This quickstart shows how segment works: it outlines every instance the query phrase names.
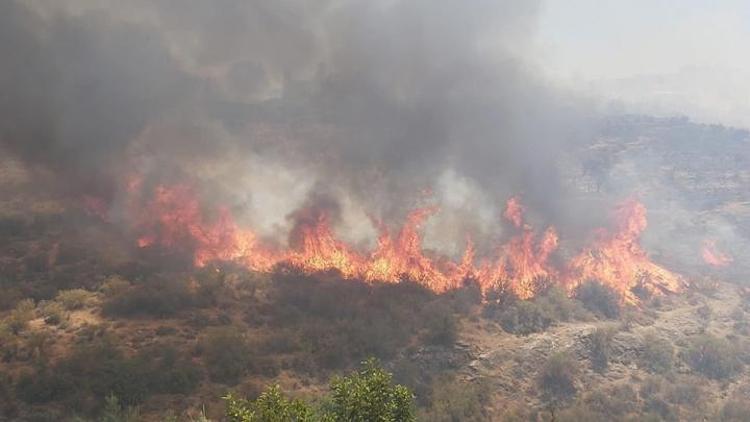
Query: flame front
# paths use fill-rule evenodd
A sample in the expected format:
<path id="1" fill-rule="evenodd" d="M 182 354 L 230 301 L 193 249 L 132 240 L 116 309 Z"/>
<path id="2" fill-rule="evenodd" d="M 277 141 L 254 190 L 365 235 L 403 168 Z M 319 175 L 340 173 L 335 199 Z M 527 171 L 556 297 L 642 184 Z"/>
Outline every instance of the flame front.
<path id="1" fill-rule="evenodd" d="M 457 263 L 445 257 L 429 255 L 422 247 L 421 229 L 425 221 L 440 210 L 436 207 L 418 208 L 409 213 L 403 225 L 395 231 L 382 222 L 375 221 L 379 234 L 376 247 L 371 251 L 359 251 L 337 238 L 330 213 L 323 209 L 304 208 L 291 215 L 296 224 L 290 235 L 289 248 L 273 248 L 263 243 L 253 231 L 239 226 L 228 208 L 219 207 L 209 213 L 202 209 L 196 193 L 187 185 L 161 186 L 154 187 L 152 197 L 132 201 L 131 212 L 135 213 L 135 229 L 140 235 L 137 242 L 140 247 L 159 246 L 169 248 L 185 248 L 193 253 L 194 264 L 200 268 L 213 261 L 235 262 L 255 271 L 269 272 L 278 264 L 288 265 L 307 273 L 313 273 L 335 270 L 344 278 L 393 283 L 408 280 L 421 284 L 436 292 L 443 292 L 460 287 L 469 280 L 476 282 L 483 292 L 499 288 L 512 292 L 522 299 L 532 298 L 543 283 L 558 282 L 571 291 L 584 280 L 595 279 L 614 288 L 627 301 L 636 301 L 632 291 L 638 285 L 656 293 L 679 291 L 682 284 L 680 277 L 651 261 L 638 242 L 641 233 L 647 226 L 645 206 L 634 200 L 627 201 L 616 210 L 617 230 L 612 233 L 602 230 L 597 233 L 597 241 L 564 265 L 553 266 L 550 259 L 558 248 L 559 240 L 556 229 L 550 226 L 540 234 L 524 221 L 522 204 L 516 196 L 507 201 L 504 216 L 516 232 L 507 242 L 498 248 L 496 258 L 477 260 L 473 242 L 469 238 L 461 259 Z M 134 196 L 143 187 L 130 181 L 128 189 Z"/>

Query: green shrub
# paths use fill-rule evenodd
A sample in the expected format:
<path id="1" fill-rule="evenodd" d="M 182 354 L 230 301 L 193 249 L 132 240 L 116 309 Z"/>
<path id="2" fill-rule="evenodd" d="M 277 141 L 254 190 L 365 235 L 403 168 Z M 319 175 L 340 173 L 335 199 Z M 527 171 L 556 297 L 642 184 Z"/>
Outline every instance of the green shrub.
<path id="1" fill-rule="evenodd" d="M 733 344 L 726 340 L 707 334 L 699 336 L 692 340 L 685 356 L 687 363 L 695 370 L 711 378 L 718 379 L 722 379 L 730 377 L 738 372 L 742 367 L 742 363 L 739 357 L 739 352 Z"/>
<path id="2" fill-rule="evenodd" d="M 391 374 L 378 367 L 374 360 L 367 360 L 359 372 L 345 377 L 336 377 L 330 382 L 331 397 L 326 413 L 332 420 L 341 421 L 366 422 L 372 421 L 393 422 L 406 422 L 415 420 L 414 396 L 406 387 L 393 384 Z"/>
<path id="3" fill-rule="evenodd" d="M 673 368 L 674 362 L 674 347 L 669 339 L 658 336 L 652 332 L 645 334 L 643 341 L 643 352 L 641 356 L 641 366 L 647 368 L 649 371 L 657 373 L 667 373 Z"/>
<path id="4" fill-rule="evenodd" d="M 588 310 L 600 316 L 607 318 L 617 318 L 620 314 L 621 309 L 620 304 L 620 299 L 618 293 L 608 286 L 598 281 L 587 281 L 578 286 L 575 291 L 575 297 L 582 302 L 584 307 Z"/>
<path id="5" fill-rule="evenodd" d="M 230 394 L 224 398 L 227 406 L 226 415 L 229 422 L 297 422 L 320 421 L 383 422 L 409 422 L 415 420 L 413 397 L 408 389 L 400 385 L 393 385 L 392 375 L 379 367 L 374 360 L 367 360 L 359 372 L 343 377 L 334 377 L 329 384 L 330 396 L 324 398 L 322 408 L 315 408 L 302 401 L 285 397 L 277 386 L 268 389 L 253 401 L 236 398 Z"/>
<path id="6" fill-rule="evenodd" d="M 546 400 L 553 402 L 564 401 L 574 396 L 577 391 L 575 384 L 579 373 L 579 367 L 578 363 L 572 356 L 565 352 L 561 352 L 551 355 L 541 369 L 538 378 L 538 385 L 542 391 Z"/>
<path id="7" fill-rule="evenodd" d="M 311 422 L 317 420 L 315 413 L 311 407 L 301 400 L 287 398 L 281 392 L 278 386 L 273 386 L 262 393 L 256 400 L 252 401 L 236 398 L 230 394 L 224 397 L 226 404 L 226 415 L 229 422 Z"/>

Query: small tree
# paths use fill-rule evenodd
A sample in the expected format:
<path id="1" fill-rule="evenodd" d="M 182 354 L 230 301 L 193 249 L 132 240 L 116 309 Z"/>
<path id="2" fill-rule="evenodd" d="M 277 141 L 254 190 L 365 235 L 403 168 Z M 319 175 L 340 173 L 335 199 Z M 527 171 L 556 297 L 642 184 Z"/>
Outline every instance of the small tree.
<path id="1" fill-rule="evenodd" d="M 338 377 L 333 379 L 330 386 L 332 391 L 331 404 L 328 413 L 333 420 L 340 421 L 363 422 L 377 421 L 382 422 L 415 421 L 414 397 L 408 389 L 401 385 L 394 385 L 392 381 L 392 375 L 379 367 L 373 358 L 363 363 L 363 369 L 357 373 L 347 377 Z"/>
<path id="2" fill-rule="evenodd" d="M 334 378 L 330 384 L 331 396 L 324 399 L 325 405 L 318 411 L 308 404 L 299 400 L 286 398 L 276 385 L 267 390 L 254 401 L 238 399 L 230 394 L 224 397 L 227 404 L 226 416 L 230 422 L 310 422 L 314 421 L 335 422 L 415 422 L 414 396 L 405 386 L 392 384 L 392 375 L 379 367 L 373 358 L 363 363 L 363 367 L 359 372 L 349 376 Z"/>
<path id="3" fill-rule="evenodd" d="M 284 396 L 277 385 L 270 388 L 264 392 L 254 401 L 250 401 L 236 398 L 230 394 L 224 397 L 227 406 L 226 415 L 230 422 L 310 422 L 315 420 L 315 414 L 311 407 L 302 401 L 295 399 L 290 399 Z"/>

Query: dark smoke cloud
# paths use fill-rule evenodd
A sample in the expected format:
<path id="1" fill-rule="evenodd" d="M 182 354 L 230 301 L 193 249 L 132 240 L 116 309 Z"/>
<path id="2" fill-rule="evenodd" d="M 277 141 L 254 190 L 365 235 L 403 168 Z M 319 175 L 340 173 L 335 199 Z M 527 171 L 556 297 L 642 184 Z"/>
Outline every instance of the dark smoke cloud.
<path id="1" fill-rule="evenodd" d="M 574 140 L 585 136 L 590 125 L 583 103 L 547 86 L 527 60 L 532 49 L 538 2 L 515 0 L 318 1 L 271 0 L 206 2 L 196 0 L 149 2 L 73 2 L 3 2 L 0 6 L 0 91 L 0 135 L 5 146 L 29 163 L 53 169 L 70 189 L 105 192 L 134 165 L 154 171 L 175 168 L 224 188 L 268 163 L 347 197 L 382 215 L 401 212 L 420 189 L 433 186 L 447 171 L 482 193 L 485 204 L 457 204 L 454 212 L 468 213 L 518 193 L 546 219 L 559 211 L 561 194 L 555 163 L 558 153 Z M 261 207 L 251 192 L 246 199 L 252 209 Z M 254 157 L 250 168 L 243 156 Z"/>

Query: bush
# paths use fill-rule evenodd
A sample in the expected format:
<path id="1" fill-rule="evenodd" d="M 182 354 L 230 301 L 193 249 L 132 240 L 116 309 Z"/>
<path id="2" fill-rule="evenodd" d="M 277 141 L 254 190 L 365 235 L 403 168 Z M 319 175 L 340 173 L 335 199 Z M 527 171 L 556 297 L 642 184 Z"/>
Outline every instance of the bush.
<path id="1" fill-rule="evenodd" d="M 742 368 L 742 363 L 739 358 L 739 352 L 735 346 L 726 340 L 707 334 L 705 334 L 693 339 L 686 353 L 686 361 L 693 369 L 711 378 L 718 379 L 728 378 L 738 372 Z"/>
<path id="2" fill-rule="evenodd" d="M 24 299 L 17 303 L 14 309 L 7 318 L 7 323 L 12 332 L 17 334 L 25 329 L 30 321 L 35 317 L 34 313 L 36 306 L 32 299 Z"/>
<path id="3" fill-rule="evenodd" d="M 489 399 L 489 390 L 486 384 L 478 382 L 463 382 L 443 376 L 435 381 L 431 397 L 431 405 L 420 414 L 420 420 L 440 422 L 463 421 L 486 421 L 490 419 L 484 408 Z"/>
<path id="4" fill-rule="evenodd" d="M 68 319 L 68 314 L 65 308 L 60 303 L 53 301 L 48 302 L 43 302 L 40 307 L 39 311 L 45 323 L 52 325 L 57 325 Z"/>
<path id="5" fill-rule="evenodd" d="M 362 368 L 358 373 L 345 377 L 336 377 L 330 382 L 331 397 L 329 406 L 325 413 L 333 420 L 342 421 L 361 421 L 406 422 L 415 420 L 414 398 L 412 394 L 406 387 L 392 384 L 392 375 L 378 367 L 376 362 L 371 359 L 364 363 Z"/>
<path id="6" fill-rule="evenodd" d="M 584 317 L 585 312 L 577 301 L 569 299 L 563 290 L 556 286 L 552 286 L 533 299 L 521 301 L 504 299 L 500 302 L 489 302 L 485 309 L 485 316 L 499 319 L 501 326 L 507 331 L 514 334 L 525 335 L 546 330 L 552 324 L 556 321 L 566 321 Z"/>
<path id="7" fill-rule="evenodd" d="M 590 336 L 590 358 L 594 369 L 598 371 L 603 371 L 608 367 L 611 348 L 611 343 L 615 333 L 614 329 L 610 328 L 596 328 Z"/>
<path id="8" fill-rule="evenodd" d="M 65 400 L 75 410 L 89 412 L 96 410 L 87 406 L 91 403 L 99 404 L 102 398 L 111 394 L 117 397 L 120 403 L 125 406 L 137 405 L 154 393 L 186 393 L 195 388 L 200 380 L 200 374 L 187 359 L 181 358 L 168 348 L 152 348 L 132 357 L 127 357 L 106 337 L 91 344 L 77 347 L 72 354 L 53 367 L 43 367 L 34 373 L 25 373 L 16 384 L 16 394 L 22 400 L 31 404 Z"/>
<path id="9" fill-rule="evenodd" d="M 155 279 L 141 285 L 130 287 L 118 293 L 110 293 L 102 308 L 105 315 L 127 317 L 131 316 L 144 315 L 156 317 L 168 317 L 196 305 L 196 297 L 189 290 L 185 282 L 168 279 Z"/>
<path id="10" fill-rule="evenodd" d="M 554 319 L 537 303 L 533 301 L 519 301 L 511 305 L 500 314 L 500 323 L 504 330 L 513 334 L 526 335 L 536 332 L 543 331 L 549 327 Z"/>
<path id="11" fill-rule="evenodd" d="M 566 352 L 561 352 L 550 356 L 541 369 L 538 378 L 538 384 L 542 391 L 546 400 L 554 402 L 564 401 L 574 396 L 577 390 L 575 385 L 579 372 L 579 366 L 577 361 Z"/>
<path id="12" fill-rule="evenodd" d="M 391 375 L 380 368 L 374 360 L 367 360 L 359 372 L 345 377 L 335 377 L 330 383 L 330 396 L 323 399 L 324 404 L 322 408 L 317 409 L 302 401 L 285 397 L 277 386 L 269 388 L 254 401 L 238 399 L 230 394 L 224 398 L 227 404 L 226 415 L 229 422 L 279 422 L 294 421 L 299 422 L 320 421 L 385 422 L 408 422 L 415 421 L 413 396 L 409 390 L 402 386 L 393 384 Z"/>
<path id="13" fill-rule="evenodd" d="M 457 340 L 457 327 L 456 320 L 450 308 L 446 306 L 437 306 L 430 313 L 432 317 L 425 322 L 427 331 L 425 339 L 429 344 L 446 346 L 451 345 Z"/>
<path id="14" fill-rule="evenodd" d="M 648 333 L 644 336 L 643 343 L 643 353 L 641 356 L 641 366 L 648 369 L 650 372 L 661 373 L 667 373 L 673 368 L 674 362 L 674 347 L 668 339 L 657 336 L 655 333 Z"/>
<path id="15" fill-rule="evenodd" d="M 80 309 L 87 305 L 91 298 L 91 293 L 83 289 L 73 289 L 71 290 L 63 290 L 59 291 L 55 300 L 63 306 L 68 311 Z"/>
<path id="16" fill-rule="evenodd" d="M 587 281 L 576 288 L 575 297 L 582 302 L 584 307 L 588 310 L 602 317 L 613 319 L 618 317 L 621 311 L 619 294 L 614 290 L 598 281 Z"/>
<path id="17" fill-rule="evenodd" d="M 208 329 L 206 333 L 201 339 L 198 346 L 212 380 L 232 385 L 237 383 L 241 377 L 247 373 L 250 361 L 250 350 L 246 339 L 236 327 L 214 327 Z"/>
<path id="18" fill-rule="evenodd" d="M 285 422 L 289 421 L 296 422 L 311 422 L 316 420 L 315 413 L 312 408 L 301 400 L 286 398 L 281 392 L 278 386 L 274 386 L 264 391 L 255 401 L 250 401 L 236 398 L 230 394 L 224 397 L 226 404 L 226 415 L 229 422 Z"/>

